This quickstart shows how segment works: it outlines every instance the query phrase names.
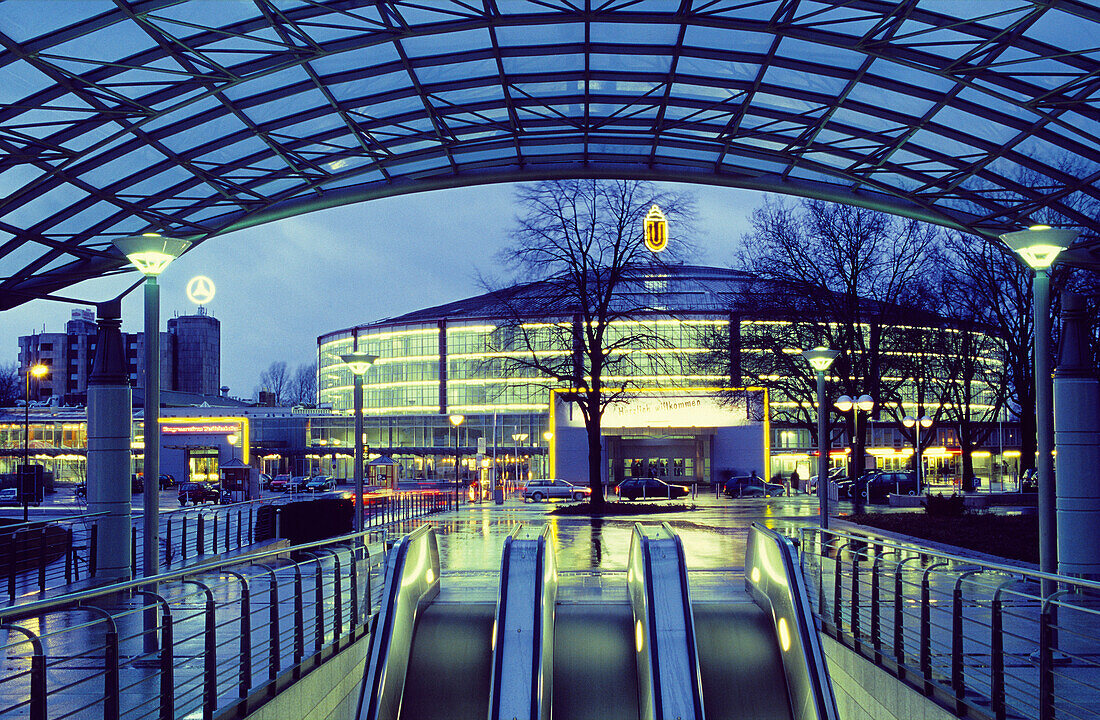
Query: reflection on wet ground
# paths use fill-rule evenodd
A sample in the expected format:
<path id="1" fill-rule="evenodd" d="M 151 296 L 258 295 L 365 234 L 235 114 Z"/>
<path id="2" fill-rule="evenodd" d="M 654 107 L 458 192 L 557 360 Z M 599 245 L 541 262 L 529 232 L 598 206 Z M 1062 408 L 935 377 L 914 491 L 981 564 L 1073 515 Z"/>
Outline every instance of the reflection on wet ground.
<path id="1" fill-rule="evenodd" d="M 465 506 L 458 511 L 431 521 L 438 533 L 441 558 L 445 572 L 498 571 L 504 539 L 519 525 L 549 525 L 559 570 L 565 573 L 590 570 L 625 571 L 631 533 L 635 523 L 656 524 L 667 522 L 682 537 L 688 566 L 692 571 L 743 568 L 748 529 L 754 521 L 796 535 L 798 527 L 816 523 L 817 503 L 814 497 L 796 496 L 787 498 L 734 500 L 700 497 L 695 500 L 696 510 L 642 516 L 599 518 L 553 516 L 548 514 L 554 505 L 510 500 L 503 505 L 486 504 Z"/>

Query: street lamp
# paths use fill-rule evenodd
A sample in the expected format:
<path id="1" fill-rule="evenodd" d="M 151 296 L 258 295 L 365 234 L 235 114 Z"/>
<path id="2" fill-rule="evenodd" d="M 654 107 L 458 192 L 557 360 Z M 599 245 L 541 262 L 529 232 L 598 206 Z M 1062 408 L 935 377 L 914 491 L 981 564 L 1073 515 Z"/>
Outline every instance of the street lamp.
<path id="1" fill-rule="evenodd" d="M 1039 539 L 1040 570 L 1045 573 L 1056 573 L 1057 567 L 1056 493 L 1054 484 L 1052 382 L 1050 347 L 1050 269 L 1060 252 L 1069 247 L 1078 234 L 1074 230 L 1057 229 L 1044 225 L 1034 225 L 1030 229 L 1000 235 L 1001 239 L 1033 269 L 1033 348 L 1036 409 Z"/>
<path id="2" fill-rule="evenodd" d="M 452 425 L 455 429 L 455 508 L 457 509 L 459 501 L 459 433 L 458 429 L 465 419 L 464 415 L 455 413 L 450 415 L 449 419 Z"/>
<path id="3" fill-rule="evenodd" d="M 902 424 L 907 428 L 915 428 L 915 439 L 914 443 L 915 449 L 917 488 L 917 495 L 923 494 L 923 473 L 922 452 L 920 442 L 920 432 L 921 428 L 929 428 L 933 422 L 931 418 L 925 415 L 918 419 L 910 416 L 907 416 L 902 419 Z"/>
<path id="4" fill-rule="evenodd" d="M 159 551 L 159 474 L 160 429 L 159 425 L 160 393 L 159 288 L 157 278 L 175 258 L 179 257 L 192 243 L 187 240 L 165 237 L 155 232 L 112 240 L 113 244 L 146 278 L 144 294 L 144 333 L 145 351 L 143 432 L 144 436 L 143 469 L 145 480 L 143 496 L 143 571 L 146 576 L 158 575 L 160 570 Z"/>
<path id="5" fill-rule="evenodd" d="M 24 430 L 23 469 L 24 475 L 20 477 L 20 495 L 23 501 L 24 515 L 24 522 L 28 522 L 29 516 L 28 502 L 25 493 L 25 474 L 30 472 L 29 467 L 29 418 L 30 396 L 30 376 L 40 379 L 48 373 L 50 367 L 40 362 L 29 366 L 26 372 L 25 417 Z"/>
<path id="6" fill-rule="evenodd" d="M 858 506 L 860 502 L 860 492 L 856 482 L 863 473 L 863 467 L 859 467 L 864 463 L 864 456 L 856 457 L 859 437 L 858 420 L 859 411 L 870 412 L 874 406 L 874 399 L 866 393 L 854 399 L 847 395 L 840 396 L 835 403 L 835 407 L 843 413 L 853 412 L 853 422 L 852 435 L 850 441 L 852 448 L 852 452 L 850 464 L 852 485 L 852 491 L 855 495 L 854 500 Z"/>
<path id="7" fill-rule="evenodd" d="M 830 368 L 839 352 L 820 346 L 802 354 L 816 372 L 817 384 L 818 445 L 819 452 L 817 488 L 820 510 L 820 518 L 819 523 L 822 529 L 828 529 L 828 455 L 829 445 L 827 435 L 827 413 L 825 403 L 825 372 Z"/>
<path id="8" fill-rule="evenodd" d="M 354 376 L 354 456 L 355 509 L 353 528 L 356 532 L 362 530 L 363 506 L 363 392 L 362 378 L 364 374 L 379 357 L 360 351 L 340 355 L 341 361 L 345 363 L 351 370 Z"/>
<path id="9" fill-rule="evenodd" d="M 550 444 L 554 437 L 553 431 L 547 430 L 542 433 L 542 437 L 547 445 L 547 454 L 544 466 L 545 477 L 549 477 L 550 473 Z"/>
<path id="10" fill-rule="evenodd" d="M 511 435 L 514 443 L 515 455 L 515 476 L 513 486 L 517 487 L 519 483 L 519 470 L 520 466 L 519 451 L 519 444 L 526 441 L 529 436 L 527 433 L 518 433 L 518 432 Z"/>

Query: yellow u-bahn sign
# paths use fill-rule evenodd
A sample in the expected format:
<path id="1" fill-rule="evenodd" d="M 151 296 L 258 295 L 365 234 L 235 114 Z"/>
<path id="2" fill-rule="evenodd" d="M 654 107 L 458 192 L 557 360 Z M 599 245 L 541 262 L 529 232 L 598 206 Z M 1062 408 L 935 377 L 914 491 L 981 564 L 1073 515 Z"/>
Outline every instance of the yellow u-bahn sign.
<path id="1" fill-rule="evenodd" d="M 668 241 L 667 222 L 665 217 L 659 207 L 653 204 L 644 219 L 644 240 L 648 249 L 656 254 L 665 249 Z"/>

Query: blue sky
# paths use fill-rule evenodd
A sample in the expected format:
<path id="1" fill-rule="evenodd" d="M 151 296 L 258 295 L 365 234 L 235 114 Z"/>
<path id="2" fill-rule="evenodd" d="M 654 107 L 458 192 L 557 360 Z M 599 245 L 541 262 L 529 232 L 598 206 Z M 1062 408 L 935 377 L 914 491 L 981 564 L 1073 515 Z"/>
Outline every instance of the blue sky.
<path id="1" fill-rule="evenodd" d="M 189 279 L 204 274 L 216 282 L 217 293 L 207 310 L 222 322 L 222 382 L 235 397 L 250 397 L 261 373 L 272 361 L 285 360 L 292 368 L 316 359 L 316 337 L 323 333 L 479 294 L 478 273 L 494 275 L 496 252 L 505 245 L 515 212 L 512 185 L 489 185 L 388 198 L 314 213 L 210 239 L 175 262 L 162 277 L 162 329 L 170 316 L 195 312 L 184 291 Z M 698 203 L 697 264 L 730 265 L 753 208 L 764 199 L 760 193 L 707 186 L 676 187 L 694 193 Z M 74 306 L 55 302 L 37 301 L 0 313 L 0 364 L 17 360 L 17 337 L 35 331 L 62 332 Z M 78 290 L 61 293 L 96 299 L 110 298 L 140 278 L 136 273 L 84 284 Z M 123 329 L 129 332 L 142 330 L 141 290 L 129 294 L 123 302 Z M 675 226 L 669 230 L 673 243 L 677 235 Z"/>

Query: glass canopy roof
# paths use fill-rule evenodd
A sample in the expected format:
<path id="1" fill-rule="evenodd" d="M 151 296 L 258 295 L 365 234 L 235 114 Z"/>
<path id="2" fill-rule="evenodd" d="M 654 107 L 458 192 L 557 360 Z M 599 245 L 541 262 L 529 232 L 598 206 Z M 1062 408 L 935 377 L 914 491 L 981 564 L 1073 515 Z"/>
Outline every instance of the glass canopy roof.
<path id="1" fill-rule="evenodd" d="M 1082 229 L 1082 257 L 1100 243 L 1096 182 L 1100 174 L 1100 11 L 1088 0 L 429 0 L 410 2 L 332 0 L 7 0 L 0 10 L 0 310 L 87 279 L 124 270 L 125 261 L 110 245 L 110 238 L 152 230 L 200 241 L 220 233 L 313 210 L 387 195 L 482 183 L 568 176 L 635 177 L 727 185 L 856 203 L 989 236 L 1040 221 Z"/>

